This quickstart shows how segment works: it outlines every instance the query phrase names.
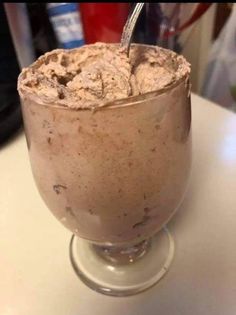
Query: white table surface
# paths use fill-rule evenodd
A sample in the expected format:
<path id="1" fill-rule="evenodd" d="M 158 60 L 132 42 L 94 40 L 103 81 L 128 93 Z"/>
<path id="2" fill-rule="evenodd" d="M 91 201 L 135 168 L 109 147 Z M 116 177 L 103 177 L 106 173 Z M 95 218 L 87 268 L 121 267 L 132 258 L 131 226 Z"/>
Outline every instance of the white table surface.
<path id="1" fill-rule="evenodd" d="M 24 135 L 22 133 L 9 143 L 0 149 L 0 315 L 121 315 L 157 315 L 236 315 L 236 115 L 195 95 L 192 95 L 193 131 L 193 165 L 190 186 L 185 199 L 176 215 L 168 225 L 175 238 L 176 250 L 174 261 L 169 272 L 157 285 L 145 292 L 135 296 L 123 298 L 108 297 L 95 292 L 85 286 L 75 275 L 70 264 L 68 253 L 68 247 L 71 234 L 52 215 L 40 198 L 32 178 Z"/>

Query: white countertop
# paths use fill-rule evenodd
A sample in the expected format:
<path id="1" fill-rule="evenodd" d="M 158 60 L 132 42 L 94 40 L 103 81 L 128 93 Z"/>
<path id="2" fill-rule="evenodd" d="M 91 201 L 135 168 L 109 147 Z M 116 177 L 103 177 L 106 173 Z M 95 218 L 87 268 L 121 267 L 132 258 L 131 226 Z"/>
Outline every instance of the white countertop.
<path id="1" fill-rule="evenodd" d="M 197 96 L 192 94 L 193 132 L 193 165 L 190 186 L 185 199 L 179 210 L 168 226 L 175 237 L 176 249 L 174 261 L 169 272 L 157 285 L 145 292 L 135 296 L 123 298 L 108 297 L 95 292 L 85 286 L 76 276 L 70 264 L 68 252 L 68 247 L 71 234 L 53 216 L 40 198 L 32 178 L 24 135 L 22 134 L 0 149 L 0 315 L 116 315 L 120 314 L 129 315 L 236 315 L 236 115 Z"/>

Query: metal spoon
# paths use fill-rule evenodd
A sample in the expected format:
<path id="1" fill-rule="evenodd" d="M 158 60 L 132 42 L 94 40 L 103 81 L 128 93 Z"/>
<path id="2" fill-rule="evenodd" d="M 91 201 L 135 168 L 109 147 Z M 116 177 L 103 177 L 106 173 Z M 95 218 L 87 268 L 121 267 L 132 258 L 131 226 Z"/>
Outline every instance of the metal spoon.
<path id="1" fill-rule="evenodd" d="M 129 16 L 127 21 L 123 29 L 123 32 L 121 38 L 121 48 L 123 48 L 128 56 L 129 56 L 129 52 L 130 48 L 131 40 L 136 23 L 140 13 L 144 5 L 144 3 L 137 3 Z"/>

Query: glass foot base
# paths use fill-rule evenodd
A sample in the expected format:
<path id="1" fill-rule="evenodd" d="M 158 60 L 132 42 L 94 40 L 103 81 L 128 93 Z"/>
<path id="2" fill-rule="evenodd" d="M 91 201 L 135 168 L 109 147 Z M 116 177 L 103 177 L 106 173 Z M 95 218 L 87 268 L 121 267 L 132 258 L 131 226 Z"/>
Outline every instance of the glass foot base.
<path id="1" fill-rule="evenodd" d="M 162 230 L 149 240 L 140 243 L 140 248 L 142 249 L 137 249 L 138 245 L 131 248 L 131 253 L 133 248 L 138 255 L 138 259 L 127 261 L 119 263 L 115 262 L 110 259 L 110 249 L 108 259 L 102 256 L 100 252 L 96 249 L 97 245 L 94 245 L 87 241 L 79 238 L 73 235 L 70 244 L 70 258 L 73 268 L 78 276 L 87 286 L 96 291 L 111 296 L 124 296 L 133 295 L 145 290 L 157 283 L 168 271 L 174 256 L 174 241 L 166 226 Z M 103 246 L 101 251 L 105 251 Z M 142 255 L 138 251 L 142 250 Z M 125 251 L 127 254 L 127 249 Z"/>

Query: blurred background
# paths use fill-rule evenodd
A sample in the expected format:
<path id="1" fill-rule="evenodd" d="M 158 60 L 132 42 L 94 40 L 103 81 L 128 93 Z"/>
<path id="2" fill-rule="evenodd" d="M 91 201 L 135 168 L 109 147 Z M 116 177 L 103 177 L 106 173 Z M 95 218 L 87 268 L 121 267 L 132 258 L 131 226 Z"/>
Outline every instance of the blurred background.
<path id="1" fill-rule="evenodd" d="M 123 28 L 129 14 L 132 9 L 133 3 L 86 3 L 0 3 L 1 34 L 0 69 L 0 143 L 6 140 L 21 128 L 22 122 L 19 99 L 16 88 L 18 76 L 21 68 L 29 65 L 38 57 L 48 51 L 57 48 L 72 48 L 95 42 L 119 42 Z M 191 80 L 192 84 L 192 91 L 201 95 L 235 112 L 236 111 L 236 4 L 226 3 L 146 3 L 137 23 L 133 37 L 133 42 L 157 45 L 171 49 L 185 56 L 192 66 Z"/>

